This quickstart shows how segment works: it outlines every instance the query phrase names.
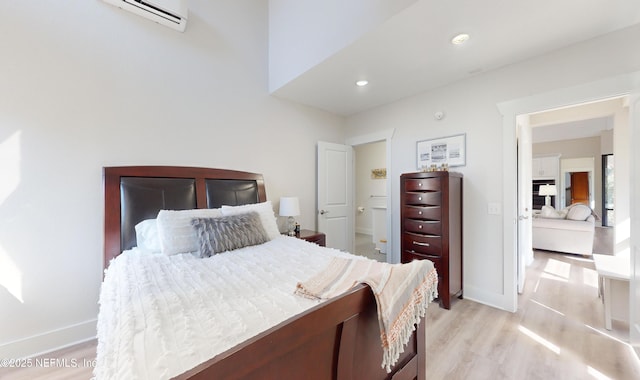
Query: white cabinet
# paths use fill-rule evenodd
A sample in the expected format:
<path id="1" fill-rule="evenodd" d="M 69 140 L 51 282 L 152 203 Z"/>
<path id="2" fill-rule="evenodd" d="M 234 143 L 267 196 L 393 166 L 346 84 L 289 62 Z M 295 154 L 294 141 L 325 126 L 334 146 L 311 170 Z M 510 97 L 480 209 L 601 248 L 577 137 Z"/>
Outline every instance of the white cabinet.
<path id="1" fill-rule="evenodd" d="M 532 179 L 557 179 L 559 170 L 559 156 L 546 156 L 544 157 L 539 157 L 533 158 L 532 163 Z"/>

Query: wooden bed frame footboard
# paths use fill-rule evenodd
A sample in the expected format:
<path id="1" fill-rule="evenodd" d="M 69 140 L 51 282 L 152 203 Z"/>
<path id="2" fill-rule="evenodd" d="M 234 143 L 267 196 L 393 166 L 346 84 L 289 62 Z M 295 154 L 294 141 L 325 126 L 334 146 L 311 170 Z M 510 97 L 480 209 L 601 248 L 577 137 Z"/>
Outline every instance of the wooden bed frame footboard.
<path id="1" fill-rule="evenodd" d="M 375 299 L 368 285 L 359 285 L 344 294 L 322 303 L 277 325 L 180 375 L 175 379 L 268 379 L 281 380 L 298 379 L 375 380 L 380 379 L 407 380 L 412 379 L 425 380 L 425 321 L 418 326 L 393 370 L 389 374 L 381 367 L 383 354 Z M 265 202 L 266 196 L 263 177 L 259 174 L 221 169 L 159 166 L 104 167 L 105 209 L 105 266 L 122 251 L 132 246 L 133 226 L 139 221 L 157 214 L 159 207 L 174 209 L 218 207 L 217 204 L 230 204 L 230 199 L 238 204 Z M 150 203 L 141 209 L 140 203 Z"/>
<path id="2" fill-rule="evenodd" d="M 368 380 L 384 379 L 403 380 L 425 380 L 425 322 L 420 323 L 391 373 L 387 373 L 381 366 L 383 356 L 375 300 L 368 285 L 358 285 L 347 293 L 321 304 L 274 327 L 209 360 L 179 376 L 175 379 L 252 379 L 283 380 L 287 379 L 324 380 L 330 379 L 341 380 L 353 379 Z"/>

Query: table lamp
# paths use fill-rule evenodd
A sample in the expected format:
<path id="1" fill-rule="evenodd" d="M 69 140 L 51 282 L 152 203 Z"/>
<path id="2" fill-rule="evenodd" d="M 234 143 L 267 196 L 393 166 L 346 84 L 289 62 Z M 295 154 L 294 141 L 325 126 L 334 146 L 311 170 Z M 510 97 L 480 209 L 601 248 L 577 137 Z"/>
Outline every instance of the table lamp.
<path id="1" fill-rule="evenodd" d="M 281 197 L 280 200 L 279 215 L 288 217 L 288 223 L 287 232 L 289 236 L 295 236 L 295 230 L 294 232 L 295 225 L 295 221 L 294 216 L 300 215 L 299 202 L 298 197 Z"/>
<path id="2" fill-rule="evenodd" d="M 557 194 L 557 190 L 555 185 L 551 185 L 547 184 L 539 187 L 539 195 L 544 195 L 545 197 L 545 205 L 547 206 L 551 206 L 551 196 L 556 196 Z"/>

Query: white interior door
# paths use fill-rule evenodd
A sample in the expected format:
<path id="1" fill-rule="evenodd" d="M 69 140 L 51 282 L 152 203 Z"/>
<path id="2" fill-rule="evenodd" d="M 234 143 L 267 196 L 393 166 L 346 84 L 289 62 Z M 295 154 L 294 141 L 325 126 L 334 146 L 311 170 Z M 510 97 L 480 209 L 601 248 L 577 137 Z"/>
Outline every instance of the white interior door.
<path id="1" fill-rule="evenodd" d="M 533 260 L 532 237 L 532 139 L 532 132 L 527 114 L 516 117 L 517 126 L 518 156 L 518 241 L 517 270 L 518 294 L 523 292 L 526 276 L 526 268 Z"/>
<path id="2" fill-rule="evenodd" d="M 318 164 L 317 182 L 318 230 L 326 234 L 326 246 L 349 252 L 355 252 L 354 248 L 354 175 L 353 149 L 351 146 L 325 142 L 318 142 L 317 160 Z"/>

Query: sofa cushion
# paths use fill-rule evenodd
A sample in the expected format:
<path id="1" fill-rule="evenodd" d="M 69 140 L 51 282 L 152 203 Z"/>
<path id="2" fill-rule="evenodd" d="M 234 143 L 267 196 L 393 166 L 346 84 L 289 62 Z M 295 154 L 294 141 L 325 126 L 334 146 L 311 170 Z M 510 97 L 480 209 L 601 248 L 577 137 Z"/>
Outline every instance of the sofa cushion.
<path id="1" fill-rule="evenodd" d="M 550 206 L 544 205 L 546 206 L 543 206 L 539 215 L 539 217 L 545 218 L 558 219 L 563 219 L 566 217 L 568 210 L 566 209 L 561 210 L 557 210 L 551 206 Z"/>
<path id="2" fill-rule="evenodd" d="M 578 221 L 566 219 L 537 218 L 534 218 L 532 224 L 533 229 L 535 234 L 535 229 L 551 229 L 581 231 L 593 231 L 595 225 L 593 217 L 588 219 L 590 220 L 584 221 Z"/>
<path id="3" fill-rule="evenodd" d="M 587 219 L 592 213 L 591 208 L 586 205 L 582 204 L 575 204 L 570 206 L 567 214 L 565 219 L 579 221 L 583 221 Z"/>

